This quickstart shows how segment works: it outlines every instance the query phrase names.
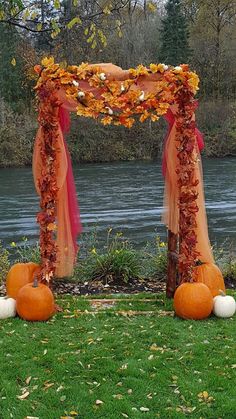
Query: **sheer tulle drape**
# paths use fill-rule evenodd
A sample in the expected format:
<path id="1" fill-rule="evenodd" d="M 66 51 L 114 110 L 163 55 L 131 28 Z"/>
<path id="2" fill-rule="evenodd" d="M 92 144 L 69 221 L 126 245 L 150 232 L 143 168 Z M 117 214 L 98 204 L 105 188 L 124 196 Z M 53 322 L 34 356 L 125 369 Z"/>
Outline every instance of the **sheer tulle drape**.
<path id="1" fill-rule="evenodd" d="M 76 241 L 78 234 L 82 231 L 80 220 L 79 212 L 70 158 L 63 136 L 60 124 L 58 122 L 58 134 L 56 139 L 55 137 L 56 160 L 57 174 L 57 185 L 58 189 L 57 202 L 57 234 L 58 260 L 56 272 L 56 277 L 62 277 L 69 276 L 72 274 L 77 252 L 77 245 Z M 36 190 L 40 196 L 40 191 L 38 187 L 38 180 L 40 179 L 42 167 L 44 163 L 41 158 L 40 150 L 44 142 L 43 131 L 41 127 L 40 127 L 37 134 L 35 143 L 33 159 L 33 171 Z"/>
<path id="2" fill-rule="evenodd" d="M 178 144 L 176 140 L 176 123 L 174 113 L 176 109 L 174 105 L 168 111 L 166 118 L 169 124 L 169 130 L 168 135 L 165 141 L 163 157 L 163 171 L 165 178 L 165 185 L 163 211 L 163 215 L 162 219 L 169 230 L 176 234 L 179 232 L 179 209 L 178 205 L 179 197 L 179 192 L 177 180 L 176 168 L 178 164 L 177 150 Z M 197 187 L 198 196 L 197 203 L 199 210 L 196 216 L 197 226 L 196 230 L 197 238 L 197 244 L 196 249 L 200 254 L 200 260 L 203 262 L 214 262 L 211 247 L 209 240 L 207 220 L 205 206 L 201 158 L 200 151 L 203 147 L 203 141 L 200 132 L 196 129 L 196 144 L 194 152 L 196 161 L 195 170 L 195 178 L 199 180 L 199 183 Z"/>

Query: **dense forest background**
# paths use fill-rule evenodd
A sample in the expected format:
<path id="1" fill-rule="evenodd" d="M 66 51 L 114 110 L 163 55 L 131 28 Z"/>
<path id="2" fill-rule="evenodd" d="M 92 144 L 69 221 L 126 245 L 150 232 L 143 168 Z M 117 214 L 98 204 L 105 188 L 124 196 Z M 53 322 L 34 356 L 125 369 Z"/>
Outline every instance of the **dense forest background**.
<path id="1" fill-rule="evenodd" d="M 57 61 L 78 64 L 83 61 L 96 62 L 112 62 L 124 68 L 133 67 L 140 63 L 163 62 L 174 65 L 186 62 L 198 73 L 201 81 L 200 90 L 198 95 L 199 103 L 197 114 L 198 125 L 204 134 L 206 143 L 205 154 L 210 157 L 215 157 L 231 155 L 236 156 L 236 0 L 185 0 L 149 1 L 127 0 L 116 2 L 85 0 L 76 1 L 70 0 L 59 2 L 56 9 L 49 0 L 42 0 L 32 3 L 34 7 L 25 18 L 21 16 L 21 25 L 1 17 L 1 8 L 7 7 L 8 2 L 0 2 L 0 167 L 30 165 L 35 132 L 37 125 L 36 103 L 33 90 L 34 80 L 33 66 L 45 55 L 54 55 Z M 161 155 L 163 139 L 166 129 L 165 122 L 137 124 L 130 130 L 122 127 L 102 127 L 99 122 L 78 118 L 72 121 L 72 129 L 68 141 L 73 160 L 77 162 L 86 162 L 141 159 L 156 159 Z M 38 14 L 37 28 L 34 32 L 31 27 L 24 28 L 24 21 L 34 20 L 30 13 Z M 72 24 L 62 26 L 58 31 L 59 25 L 66 19 Z M 48 20 L 53 25 L 54 33 L 47 29 Z"/>

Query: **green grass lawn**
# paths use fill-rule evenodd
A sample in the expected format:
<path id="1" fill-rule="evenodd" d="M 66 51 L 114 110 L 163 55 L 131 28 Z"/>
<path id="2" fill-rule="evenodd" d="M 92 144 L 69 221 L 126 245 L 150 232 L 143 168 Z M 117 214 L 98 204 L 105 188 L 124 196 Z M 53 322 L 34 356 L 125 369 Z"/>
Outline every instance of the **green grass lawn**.
<path id="1" fill-rule="evenodd" d="M 24 419 L 28 417 L 43 419 L 78 418 L 85 419 L 99 418 L 104 419 L 135 418 L 183 418 L 187 416 L 193 418 L 232 419 L 236 418 L 236 318 L 223 320 L 212 317 L 204 321 L 184 321 L 172 316 L 172 301 L 167 301 L 163 295 L 142 295 L 125 298 L 129 301 L 118 301 L 116 305 L 102 311 L 98 304 L 91 308 L 90 302 L 83 298 L 65 296 L 57 301 L 65 310 L 46 323 L 28 323 L 18 318 L 0 321 L 0 419 Z M 140 301 L 140 299 L 150 299 L 150 301 Z"/>

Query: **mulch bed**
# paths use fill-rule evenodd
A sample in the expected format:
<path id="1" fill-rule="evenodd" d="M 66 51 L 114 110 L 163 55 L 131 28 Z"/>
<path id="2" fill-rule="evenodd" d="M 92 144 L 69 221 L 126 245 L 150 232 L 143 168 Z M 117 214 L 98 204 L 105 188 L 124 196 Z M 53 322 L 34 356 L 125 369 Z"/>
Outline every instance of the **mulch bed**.
<path id="1" fill-rule="evenodd" d="M 52 288 L 55 293 L 60 295 L 61 294 L 81 295 L 86 296 L 86 295 L 113 294 L 134 294 L 144 292 L 159 293 L 165 291 L 165 282 L 161 281 L 153 280 L 154 281 L 149 280 L 141 281 L 136 279 L 132 279 L 127 283 L 119 283 L 121 284 L 113 283 L 105 284 L 101 281 L 94 281 L 82 283 L 78 283 L 65 281 L 62 280 L 54 281 Z"/>
<path id="2" fill-rule="evenodd" d="M 165 280 L 143 280 L 133 279 L 127 283 L 119 283 L 119 284 L 112 282 L 105 284 L 101 281 L 93 281 L 82 283 L 71 282 L 60 280 L 54 281 L 53 286 L 53 291 L 57 294 L 85 295 L 114 294 L 134 294 L 142 292 L 159 293 L 165 292 L 166 288 Z M 227 289 L 235 289 L 236 285 L 234 281 L 226 278 L 225 283 Z"/>
<path id="3" fill-rule="evenodd" d="M 66 294 L 88 296 L 88 295 L 117 294 L 134 294 L 142 292 L 159 293 L 165 292 L 166 286 L 164 280 L 143 280 L 133 279 L 127 283 L 113 283 L 105 284 L 101 281 L 95 281 L 81 283 L 77 282 L 72 282 L 68 280 L 57 280 L 53 282 L 52 287 L 53 292 L 58 295 Z M 235 281 L 225 278 L 225 284 L 227 289 L 235 289 L 236 285 Z M 6 293 L 5 286 L 1 284 L 0 289 L 0 295 L 5 295 Z"/>
<path id="4" fill-rule="evenodd" d="M 156 280 L 147 280 L 143 281 L 135 279 L 129 281 L 129 283 L 119 283 L 121 284 L 113 283 L 105 284 L 101 281 L 80 282 L 72 282 L 68 280 L 55 280 L 52 284 L 52 290 L 55 294 L 60 295 L 64 294 L 77 295 L 84 295 L 82 296 L 107 294 L 134 294 L 142 292 L 160 293 L 165 291 L 165 282 Z M 6 295 L 5 285 L 0 285 L 0 296 Z"/>

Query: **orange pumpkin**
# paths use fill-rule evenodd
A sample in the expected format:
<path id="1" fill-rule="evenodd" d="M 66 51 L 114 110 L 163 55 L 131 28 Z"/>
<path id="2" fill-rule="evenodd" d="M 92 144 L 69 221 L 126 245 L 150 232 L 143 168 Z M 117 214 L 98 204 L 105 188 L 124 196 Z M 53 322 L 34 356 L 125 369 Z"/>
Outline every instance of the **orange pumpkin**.
<path id="1" fill-rule="evenodd" d="M 220 294 L 220 290 L 224 292 L 225 292 L 225 288 L 224 279 L 222 274 L 220 270 L 215 264 L 211 263 L 205 263 L 203 264 L 195 267 L 194 270 L 194 279 L 196 282 L 200 282 L 205 284 L 206 285 L 207 285 L 211 292 L 213 297 L 214 297 Z"/>
<path id="2" fill-rule="evenodd" d="M 6 292 L 9 297 L 16 299 L 18 293 L 21 288 L 25 285 L 33 281 L 33 278 L 36 273 L 40 270 L 40 265 L 37 264 L 32 262 L 28 262 L 30 263 L 18 263 L 13 265 L 9 271 L 7 276 L 6 283 Z"/>
<path id="3" fill-rule="evenodd" d="M 34 282 L 26 285 L 20 289 L 17 296 L 16 303 L 16 310 L 18 314 L 22 319 L 30 321 L 46 321 L 54 314 L 55 310 L 54 298 L 52 292 L 49 287 L 41 283 L 38 283 L 36 279 Z"/>
<path id="4" fill-rule="evenodd" d="M 205 284 L 195 282 L 191 283 L 187 282 L 179 286 L 176 291 L 174 297 L 174 307 L 176 315 L 184 319 L 188 319 L 199 320 L 206 318 L 210 315 L 213 308 L 213 298 L 211 293 L 209 289 Z"/>

